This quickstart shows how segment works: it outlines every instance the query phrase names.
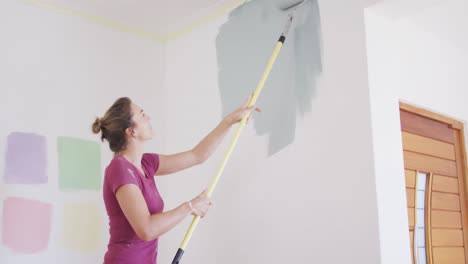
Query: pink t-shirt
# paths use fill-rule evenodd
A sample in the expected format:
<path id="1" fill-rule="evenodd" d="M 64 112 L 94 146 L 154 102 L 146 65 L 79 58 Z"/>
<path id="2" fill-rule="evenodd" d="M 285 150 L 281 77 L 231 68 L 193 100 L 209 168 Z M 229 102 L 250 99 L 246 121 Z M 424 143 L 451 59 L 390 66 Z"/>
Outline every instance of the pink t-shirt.
<path id="1" fill-rule="evenodd" d="M 106 209 L 109 219 L 109 226 L 110 238 L 107 251 L 104 258 L 104 264 L 128 264 L 135 263 L 144 264 L 149 263 L 153 264 L 157 263 L 158 243 L 158 239 L 147 242 L 140 239 L 135 232 L 126 218 L 120 207 L 115 194 L 119 187 L 126 184 L 133 184 L 139 187 L 143 195 L 149 210 L 151 214 L 159 213 L 163 212 L 164 207 L 164 203 L 157 189 L 154 176 L 159 166 L 159 155 L 146 153 L 142 156 L 141 165 L 146 175 L 144 175 L 131 163 L 123 157 L 115 157 L 108 166 L 105 171 L 103 187 L 103 196 Z"/>

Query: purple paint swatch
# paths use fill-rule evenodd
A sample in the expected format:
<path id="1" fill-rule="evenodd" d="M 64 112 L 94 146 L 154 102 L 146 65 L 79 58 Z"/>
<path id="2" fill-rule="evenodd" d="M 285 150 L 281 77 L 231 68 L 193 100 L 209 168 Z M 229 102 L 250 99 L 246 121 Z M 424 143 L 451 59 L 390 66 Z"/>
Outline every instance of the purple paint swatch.
<path id="1" fill-rule="evenodd" d="M 6 183 L 21 184 L 34 184 L 47 183 L 48 179 L 47 174 L 47 145 L 46 138 L 43 136 L 29 133 L 13 132 L 7 137 L 7 146 L 4 179 Z"/>
<path id="2" fill-rule="evenodd" d="M 2 243 L 7 247 L 18 253 L 31 254 L 39 252 L 47 249 L 50 238 L 52 206 L 50 204 L 33 200 L 15 197 L 10 197 L 5 199 L 3 204 Z"/>

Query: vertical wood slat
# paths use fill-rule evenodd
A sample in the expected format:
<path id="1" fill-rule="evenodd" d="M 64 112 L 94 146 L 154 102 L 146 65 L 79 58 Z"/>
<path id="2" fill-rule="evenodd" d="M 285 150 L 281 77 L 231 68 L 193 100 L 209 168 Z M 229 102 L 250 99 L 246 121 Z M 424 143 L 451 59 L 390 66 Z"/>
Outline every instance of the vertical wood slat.
<path id="1" fill-rule="evenodd" d="M 410 236 L 410 243 L 411 259 L 411 263 L 414 263 L 414 257 L 413 246 L 412 246 L 414 242 L 413 240 L 414 236 L 413 235 L 414 231 L 411 231 L 409 232 Z"/>
<path id="2" fill-rule="evenodd" d="M 413 243 L 413 232 L 415 232 L 410 230 L 410 245 L 414 244 Z"/>
<path id="3" fill-rule="evenodd" d="M 408 214 L 408 219 L 410 230 L 413 229 L 414 229 L 415 225 L 415 219 L 414 210 L 415 212 L 414 208 L 407 208 Z"/>
<path id="4" fill-rule="evenodd" d="M 410 208 L 414 208 L 416 207 L 415 198 L 415 189 L 411 188 L 406 188 L 407 200 L 407 207 Z"/>
<path id="5" fill-rule="evenodd" d="M 414 210 L 414 223 L 413 242 L 413 250 L 414 254 L 413 255 L 414 259 L 414 263 L 418 263 L 416 255 L 417 257 L 418 253 L 418 244 L 417 240 L 418 226 L 417 207 L 417 191 L 414 191 L 413 195 L 414 199 L 414 205 L 415 203 Z M 419 176 L 418 178 L 419 173 L 417 170 L 416 173 L 415 186 L 418 186 Z"/>
<path id="6" fill-rule="evenodd" d="M 467 175 L 466 166 L 466 155 L 463 150 L 465 145 L 464 144 L 464 132 L 462 127 L 462 130 L 454 130 L 454 135 L 456 139 L 455 148 L 457 161 L 457 174 L 459 175 L 458 179 L 459 187 L 461 212 L 462 222 L 463 227 L 462 227 L 464 238 L 464 247 L 465 263 L 468 263 L 468 215 L 467 213 L 468 211 L 466 199 L 467 197 L 467 190 L 466 179 Z"/>
<path id="7" fill-rule="evenodd" d="M 425 205 L 425 230 L 426 248 L 426 252 L 428 263 L 429 264 L 433 264 L 433 260 L 432 231 L 432 218 L 431 213 L 432 209 L 431 204 L 432 206 L 432 188 L 434 175 L 431 172 L 429 175 L 429 180 L 428 178 L 426 186 Z"/>
<path id="8" fill-rule="evenodd" d="M 416 171 L 412 170 L 406 170 L 405 168 L 405 179 L 406 187 L 409 188 L 415 188 L 415 185 Z M 458 189 L 458 186 L 457 187 Z"/>
<path id="9" fill-rule="evenodd" d="M 414 264 L 414 253 L 412 248 L 410 248 L 411 250 L 411 264 Z"/>

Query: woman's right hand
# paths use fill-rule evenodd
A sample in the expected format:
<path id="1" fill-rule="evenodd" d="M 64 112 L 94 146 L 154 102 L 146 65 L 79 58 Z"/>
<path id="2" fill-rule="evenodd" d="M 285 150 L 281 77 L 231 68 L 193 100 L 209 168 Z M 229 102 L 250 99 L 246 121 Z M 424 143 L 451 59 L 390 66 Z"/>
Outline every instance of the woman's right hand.
<path id="1" fill-rule="evenodd" d="M 192 213 L 193 214 L 191 215 L 204 217 L 207 213 L 209 209 L 212 205 L 211 199 L 207 196 L 206 191 L 205 191 L 193 199 L 189 202 L 189 207 L 191 204 Z"/>

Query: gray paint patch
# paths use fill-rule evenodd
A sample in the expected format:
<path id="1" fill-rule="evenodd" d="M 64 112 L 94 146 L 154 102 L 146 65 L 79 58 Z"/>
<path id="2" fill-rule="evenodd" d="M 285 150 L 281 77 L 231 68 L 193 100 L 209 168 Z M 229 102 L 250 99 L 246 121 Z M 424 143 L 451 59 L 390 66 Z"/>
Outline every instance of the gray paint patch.
<path id="1" fill-rule="evenodd" d="M 320 14 L 317 0 L 309 0 L 296 14 L 294 27 L 290 32 L 256 105 L 262 108 L 263 112 L 259 114 L 254 114 L 254 124 L 257 134 L 269 136 L 269 155 L 273 155 L 294 141 L 297 113 L 301 116 L 310 111 L 312 98 L 315 94 L 317 77 L 321 74 L 322 69 L 321 50 L 321 37 Z M 228 21 L 222 26 L 216 40 L 219 72 L 218 77 L 223 116 L 235 109 L 253 92 L 264 70 L 287 19 L 287 14 L 277 8 L 285 2 L 278 0 L 256 0 L 239 7 L 230 13 Z"/>

